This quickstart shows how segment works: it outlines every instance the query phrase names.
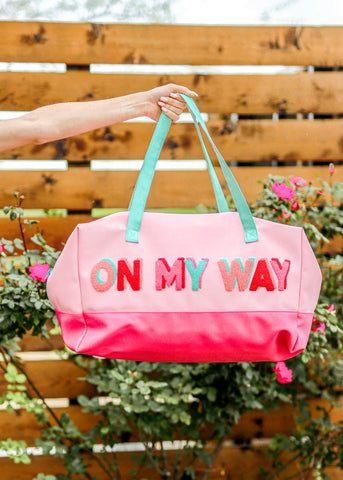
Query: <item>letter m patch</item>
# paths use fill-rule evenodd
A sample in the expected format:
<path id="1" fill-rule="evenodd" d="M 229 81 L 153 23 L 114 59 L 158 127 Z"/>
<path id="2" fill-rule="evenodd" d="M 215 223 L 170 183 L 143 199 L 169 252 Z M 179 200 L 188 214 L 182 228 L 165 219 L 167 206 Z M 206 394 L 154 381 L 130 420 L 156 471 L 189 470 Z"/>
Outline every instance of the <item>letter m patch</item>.
<path id="1" fill-rule="evenodd" d="M 160 258 L 155 262 L 156 286 L 156 290 L 161 290 L 166 288 L 166 286 L 170 287 L 174 284 L 176 290 L 181 290 L 185 288 L 185 265 L 184 258 L 178 258 L 173 264 L 171 268 L 165 258 Z"/>

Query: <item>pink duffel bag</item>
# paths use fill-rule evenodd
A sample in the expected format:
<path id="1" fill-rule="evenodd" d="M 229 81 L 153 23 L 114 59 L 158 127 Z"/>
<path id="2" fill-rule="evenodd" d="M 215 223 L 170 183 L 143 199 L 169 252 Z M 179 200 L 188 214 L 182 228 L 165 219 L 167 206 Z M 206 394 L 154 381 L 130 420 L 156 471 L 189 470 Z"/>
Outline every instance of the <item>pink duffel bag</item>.
<path id="1" fill-rule="evenodd" d="M 253 217 L 246 201 L 231 171 L 213 142 L 197 107 L 190 97 L 182 95 L 187 103 L 199 135 L 215 192 L 219 213 L 203 214 L 180 214 L 144 212 L 157 161 L 171 122 L 162 112 L 151 141 L 132 198 L 129 211 L 117 213 L 76 227 L 67 242 L 48 280 L 47 287 L 49 297 L 56 311 L 65 344 L 75 352 L 103 357 L 142 361 L 187 362 L 281 361 L 296 355 L 306 347 L 321 284 L 321 272 L 313 251 L 302 228 L 269 221 Z M 238 212 L 230 212 L 202 138 L 199 126 L 203 129 L 214 149 L 235 203 Z"/>

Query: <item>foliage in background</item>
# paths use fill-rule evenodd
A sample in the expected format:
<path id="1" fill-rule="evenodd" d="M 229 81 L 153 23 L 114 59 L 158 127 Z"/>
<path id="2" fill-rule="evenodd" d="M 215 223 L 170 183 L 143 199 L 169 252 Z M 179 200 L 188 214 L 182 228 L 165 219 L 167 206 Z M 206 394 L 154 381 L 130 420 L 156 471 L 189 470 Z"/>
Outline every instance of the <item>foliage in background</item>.
<path id="1" fill-rule="evenodd" d="M 308 479 L 312 473 L 314 480 L 330 479 L 330 475 L 324 471 L 332 465 L 343 469 L 343 422 L 333 423 L 330 417 L 333 407 L 340 408 L 337 402 L 343 385 L 342 332 L 343 307 L 342 303 L 343 285 L 343 258 L 341 253 L 331 255 L 326 252 L 326 245 L 329 240 L 338 239 L 343 240 L 343 186 L 341 182 L 333 182 L 334 174 L 334 164 L 329 164 L 330 182 L 320 181 L 322 187 L 316 188 L 300 177 L 270 177 L 262 183 L 263 191 L 254 208 L 254 214 L 263 218 L 303 227 L 319 262 L 323 276 L 322 288 L 308 347 L 300 356 L 301 362 L 297 356 L 286 363 L 292 367 L 297 384 L 295 390 L 303 389 L 307 395 L 320 396 L 329 400 L 331 404 L 329 410 L 318 408 L 317 417 L 312 418 L 306 398 L 298 398 L 301 414 L 296 420 L 297 426 L 293 436 L 289 438 L 283 435 L 277 435 L 270 445 L 269 452 L 273 461 L 274 471 L 264 472 L 268 479 L 280 479 L 286 480 L 294 478 Z M 322 307 L 321 301 L 331 305 L 330 310 L 335 306 L 336 319 L 332 322 L 327 321 L 327 312 Z M 298 474 L 288 474 L 287 472 L 294 462 L 298 462 Z M 281 458 L 286 450 L 292 453 L 291 459 L 285 465 Z M 317 342 L 316 354 L 310 351 Z"/>
<path id="2" fill-rule="evenodd" d="M 98 395 L 90 398 L 80 394 L 78 401 L 85 411 L 94 413 L 94 427 L 85 433 L 80 425 L 75 425 L 66 412 L 59 416 L 46 403 L 24 370 L 16 354 L 17 340 L 27 331 L 46 334 L 45 321 L 53 316 L 53 311 L 46 297 L 44 279 L 33 281 L 31 267 L 38 262 L 53 266 L 58 254 L 39 235 L 32 238 L 41 247 L 36 251 L 27 250 L 24 235 L 13 243 L 3 238 L 0 271 L 0 345 L 6 365 L 4 374 L 9 386 L 0 399 L 10 412 L 17 405 L 35 416 L 42 429 L 41 438 L 35 441 L 43 452 L 63 459 L 65 472 L 55 476 L 47 472 L 38 474 L 35 480 L 71 480 L 73 473 L 83 480 L 121 479 L 115 448 L 122 441 L 139 440 L 145 448 L 133 456 L 130 478 L 144 480 L 143 468 L 150 467 L 164 480 L 206 480 L 232 428 L 239 420 L 242 413 L 256 409 L 267 411 L 283 403 L 291 403 L 300 409 L 294 436 L 289 438 L 279 435 L 272 441 L 270 448 L 270 469 L 264 473 L 268 479 L 287 479 L 296 478 L 288 470 L 293 461 L 300 463 L 298 479 L 307 479 L 312 471 L 318 480 L 325 478 L 325 468 L 332 465 L 342 467 L 343 440 L 341 423 L 335 425 L 330 418 L 330 410 L 323 410 L 313 418 L 307 404 L 309 398 L 326 398 L 333 406 L 340 395 L 343 375 L 342 348 L 342 311 L 343 259 L 341 255 L 330 255 L 324 250 L 328 240 L 343 234 L 341 207 L 343 196 L 342 183 L 333 183 L 334 171 L 331 165 L 330 182 L 316 188 L 301 178 L 270 177 L 263 182 L 263 191 L 253 208 L 255 216 L 291 224 L 303 226 L 320 263 L 324 277 L 321 297 L 317 308 L 308 346 L 305 352 L 287 361 L 287 367 L 293 371 L 293 383 L 279 384 L 272 363 L 172 364 L 91 358 L 69 352 L 69 359 L 83 368 L 86 380 L 96 387 Z M 9 439 L 0 443 L 0 447 L 10 453 L 15 462 L 28 463 L 25 442 Z M 17 195 L 17 205 L 3 209 L 23 232 L 21 197 Z M 91 457 L 103 472 L 101 477 L 91 477 L 87 464 Z M 164 442 L 178 440 L 174 460 L 166 454 Z M 282 463 L 281 455 L 287 449 L 292 456 L 288 464 Z M 105 452 L 109 447 L 113 452 Z"/>
<path id="3" fill-rule="evenodd" d="M 0 342 L 5 345 L 7 340 L 16 337 L 20 338 L 28 331 L 32 331 L 33 336 L 41 333 L 47 336 L 46 322 L 54 316 L 54 311 L 47 297 L 45 284 L 34 280 L 30 275 L 29 267 L 38 262 L 48 263 L 52 268 L 58 256 L 58 252 L 46 244 L 42 236 L 38 234 L 32 236 L 31 241 L 37 245 L 37 249 L 29 250 L 26 244 L 25 229 L 31 229 L 33 224 L 38 223 L 37 221 L 22 219 L 24 212 L 22 208 L 23 196 L 15 193 L 16 204 L 12 207 L 8 206 L 4 207 L 3 211 L 13 221 L 18 222 L 18 230 L 20 237 L 13 240 L 0 239 L 1 248 L 0 255 L 0 276 L 4 281 L 0 288 L 1 308 L 0 313 Z M 6 259 L 6 255 L 11 256 Z"/>
<path id="4" fill-rule="evenodd" d="M 226 0 L 224 11 L 218 0 L 215 4 L 209 0 L 198 0 L 194 2 L 163 0 L 80 0 L 76 2 L 72 0 L 50 0 L 43 2 L 37 2 L 33 0 L 0 0 L 0 20 L 21 20 L 90 22 L 127 23 L 172 23 L 179 22 L 209 24 L 207 13 L 210 9 L 218 10 L 216 24 L 247 24 L 247 1 L 239 6 L 235 0 Z M 251 1 L 251 9 L 255 11 L 253 24 L 284 25 L 311 25 L 320 23 L 322 19 L 318 14 L 318 5 L 310 12 L 311 3 L 303 0 L 265 0 L 261 2 L 255 2 Z M 322 2 L 322 12 L 326 14 L 326 24 L 337 23 L 336 18 L 339 14 L 339 8 L 333 4 L 336 0 L 324 3 L 323 0 L 317 0 L 316 4 Z M 248 17 L 248 24 L 252 22 L 251 11 Z M 213 12 L 211 12 L 210 23 L 213 23 Z M 186 17 L 182 14 L 184 9 L 187 13 Z M 203 14 L 199 17 L 199 10 Z M 191 17 L 194 10 L 194 18 Z"/>
<path id="5" fill-rule="evenodd" d="M 288 6 L 289 7 L 296 4 L 300 1 L 298 0 L 280 0 L 276 2 L 275 1 L 267 7 L 264 8 L 260 16 L 261 22 L 266 23 L 273 23 L 278 24 L 281 16 L 283 23 L 294 24 L 300 24 L 304 22 L 293 17 L 289 17 L 285 22 L 284 16 L 285 14 L 285 10 L 288 10 Z"/>
<path id="6" fill-rule="evenodd" d="M 170 6 L 170 0 L 79 0 L 76 2 L 73 0 L 51 0 L 44 2 L 38 2 L 31 0 L 0 0 L 0 20 L 18 20 L 59 21 L 100 22 L 104 21 L 118 23 L 123 22 L 162 23 L 175 21 Z"/>

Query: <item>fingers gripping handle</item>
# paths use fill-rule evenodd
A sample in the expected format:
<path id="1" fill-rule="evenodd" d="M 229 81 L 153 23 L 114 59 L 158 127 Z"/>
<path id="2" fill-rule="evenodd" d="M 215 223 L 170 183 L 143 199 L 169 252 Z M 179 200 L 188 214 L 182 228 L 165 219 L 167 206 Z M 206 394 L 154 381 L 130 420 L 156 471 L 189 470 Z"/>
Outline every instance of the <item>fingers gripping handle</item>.
<path id="1" fill-rule="evenodd" d="M 218 206 L 219 212 L 229 211 L 224 195 L 202 138 L 198 123 L 202 127 L 210 142 L 213 147 L 236 206 L 243 226 L 246 243 L 253 242 L 258 240 L 258 235 L 254 220 L 248 205 L 230 169 L 214 143 L 208 131 L 205 123 L 193 99 L 184 94 L 180 94 L 184 99 L 190 111 L 198 133 L 205 156 L 215 193 Z M 159 120 L 157 124 L 142 166 L 131 200 L 129 208 L 130 211 L 127 226 L 126 235 L 126 241 L 137 243 L 139 242 L 139 232 L 144 211 L 159 156 L 172 121 L 162 112 Z"/>

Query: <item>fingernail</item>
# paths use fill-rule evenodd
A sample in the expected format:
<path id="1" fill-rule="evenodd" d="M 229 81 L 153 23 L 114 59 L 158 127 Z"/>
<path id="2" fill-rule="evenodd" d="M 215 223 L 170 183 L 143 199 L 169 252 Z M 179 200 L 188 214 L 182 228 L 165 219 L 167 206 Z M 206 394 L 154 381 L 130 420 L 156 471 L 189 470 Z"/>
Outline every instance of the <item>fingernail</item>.
<path id="1" fill-rule="evenodd" d="M 167 102 L 168 100 L 169 99 L 165 97 L 161 97 L 160 100 L 164 102 Z"/>
<path id="2" fill-rule="evenodd" d="M 198 97 L 200 96 L 194 91 L 191 92 Z"/>
<path id="3" fill-rule="evenodd" d="M 161 106 L 165 106 L 165 103 L 161 101 L 158 101 L 158 104 Z"/>
<path id="4" fill-rule="evenodd" d="M 171 93 L 170 96 L 174 98 L 178 98 L 178 94 L 174 93 Z"/>

